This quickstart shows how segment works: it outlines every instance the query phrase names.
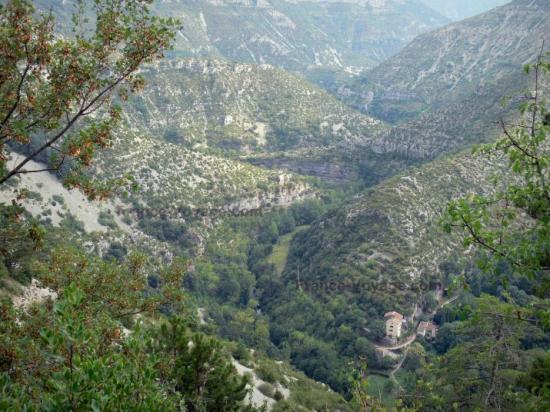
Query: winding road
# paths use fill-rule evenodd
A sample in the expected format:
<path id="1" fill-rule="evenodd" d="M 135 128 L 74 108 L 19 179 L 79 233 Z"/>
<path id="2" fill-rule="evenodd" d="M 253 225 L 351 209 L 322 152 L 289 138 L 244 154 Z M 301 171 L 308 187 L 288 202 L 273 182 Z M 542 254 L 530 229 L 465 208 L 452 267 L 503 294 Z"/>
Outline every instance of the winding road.
<path id="1" fill-rule="evenodd" d="M 387 346 L 375 344 L 374 345 L 376 349 L 385 350 L 397 350 L 408 346 L 415 341 L 417 335 L 416 331 L 404 341 L 395 345 L 389 346 Z"/>

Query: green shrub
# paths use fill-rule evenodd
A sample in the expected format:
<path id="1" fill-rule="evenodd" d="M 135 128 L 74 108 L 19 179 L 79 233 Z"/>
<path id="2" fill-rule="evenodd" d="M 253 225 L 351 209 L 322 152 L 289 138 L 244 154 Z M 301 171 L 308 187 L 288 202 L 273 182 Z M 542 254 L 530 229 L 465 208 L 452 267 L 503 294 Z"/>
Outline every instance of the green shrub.
<path id="1" fill-rule="evenodd" d="M 42 201 L 43 199 L 40 193 L 38 192 L 32 191 L 28 191 L 26 194 L 27 199 L 31 200 Z"/>
<path id="2" fill-rule="evenodd" d="M 250 384 L 254 384 L 254 380 L 255 381 L 253 373 L 249 371 L 245 371 L 247 372 L 244 372 L 243 376 L 245 376 Z"/>
<path id="3" fill-rule="evenodd" d="M 163 138 L 169 142 L 174 143 L 178 143 L 182 141 L 183 139 L 182 133 L 180 130 L 176 129 L 166 129 L 163 134 Z"/>
<path id="4" fill-rule="evenodd" d="M 271 383 L 275 383 L 277 380 L 277 373 L 273 369 L 268 367 L 267 365 L 263 364 L 256 368 L 255 371 L 259 378 L 267 382 Z"/>
<path id="5" fill-rule="evenodd" d="M 83 222 L 79 220 L 73 215 L 71 213 L 67 213 L 60 223 L 60 226 L 70 232 L 75 233 L 73 232 L 85 233 L 85 227 Z"/>
<path id="6" fill-rule="evenodd" d="M 258 389 L 263 395 L 264 395 L 271 398 L 274 398 L 275 394 L 275 390 L 274 386 L 269 383 L 265 382 L 258 387 Z"/>
<path id="7" fill-rule="evenodd" d="M 114 217 L 109 210 L 108 212 L 105 211 L 101 211 L 99 214 L 98 219 L 98 223 L 102 225 L 110 228 L 114 230 L 118 228 L 118 226 L 114 219 Z"/>
<path id="8" fill-rule="evenodd" d="M 61 205 L 65 204 L 65 201 L 63 197 L 59 195 L 52 195 L 52 199 L 55 203 L 59 203 Z"/>
<path id="9" fill-rule="evenodd" d="M 9 276 L 9 272 L 4 262 L 2 261 L 0 261 L 0 278 L 6 277 Z"/>
<path id="10" fill-rule="evenodd" d="M 245 366 L 249 364 L 251 358 L 249 349 L 243 344 L 239 342 L 235 347 L 232 352 L 233 357 Z"/>
<path id="11" fill-rule="evenodd" d="M 128 252 L 128 251 L 125 245 L 124 245 L 119 242 L 114 242 L 110 244 L 109 248 L 105 254 L 104 257 L 105 260 L 114 259 L 120 262 L 122 262 L 126 256 Z"/>

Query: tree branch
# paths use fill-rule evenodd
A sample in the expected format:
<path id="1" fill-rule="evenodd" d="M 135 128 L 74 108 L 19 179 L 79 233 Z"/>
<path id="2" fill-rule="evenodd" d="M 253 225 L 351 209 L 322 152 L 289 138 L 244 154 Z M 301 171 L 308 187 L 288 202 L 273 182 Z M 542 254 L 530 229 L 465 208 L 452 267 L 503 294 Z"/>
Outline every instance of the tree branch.
<path id="1" fill-rule="evenodd" d="M 498 255 L 504 258 L 515 266 L 520 267 L 524 266 L 508 256 L 508 255 L 489 244 L 482 238 L 477 234 L 470 224 L 464 217 L 461 213 L 460 217 L 463 222 L 463 227 L 465 227 L 468 231 L 472 237 L 474 241 L 483 247 L 487 249 L 493 253 Z"/>
<path id="2" fill-rule="evenodd" d="M 65 156 L 63 156 L 60 162 L 57 166 L 49 168 L 45 168 L 36 170 L 21 170 L 16 174 L 24 174 L 35 173 L 53 171 L 59 171 L 65 160 Z"/>
<path id="3" fill-rule="evenodd" d="M 28 156 L 7 174 L 0 178 L 0 185 L 15 175 L 19 174 L 22 168 L 31 160 L 50 147 L 70 130 L 73 125 L 82 117 L 84 113 L 106 94 L 112 90 L 126 78 L 132 71 L 131 69 L 129 72 L 124 74 L 114 82 L 109 85 L 89 102 L 88 104 L 84 104 L 74 116 L 70 120 L 58 133 L 39 148 L 35 152 Z"/>
<path id="4" fill-rule="evenodd" d="M 2 130 L 5 126 L 17 108 L 20 102 L 21 98 L 21 93 L 24 82 L 29 71 L 31 67 L 30 63 L 28 61 L 26 66 L 22 74 L 21 73 L 21 78 L 17 86 L 16 99 L 10 110 L 8 112 L 5 117 L 2 121 L 0 125 L 0 130 Z M 7 137 L 7 135 L 0 138 L 0 141 Z"/>
<path id="5" fill-rule="evenodd" d="M 537 58 L 537 62 L 535 65 L 535 84 L 534 107 L 531 122 L 532 123 L 531 128 L 531 137 L 534 138 L 535 136 L 535 131 L 536 119 L 538 111 L 539 91 L 539 85 L 540 79 L 539 81 L 540 71 L 544 50 L 544 46 L 545 42 L 543 38 L 540 51 Z"/>

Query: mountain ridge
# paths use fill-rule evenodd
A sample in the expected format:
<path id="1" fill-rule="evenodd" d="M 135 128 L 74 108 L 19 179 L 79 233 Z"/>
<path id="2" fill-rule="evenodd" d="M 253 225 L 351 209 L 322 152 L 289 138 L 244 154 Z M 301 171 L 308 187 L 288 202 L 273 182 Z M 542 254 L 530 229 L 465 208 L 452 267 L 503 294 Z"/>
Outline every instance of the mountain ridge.
<path id="1" fill-rule="evenodd" d="M 132 99 L 125 114 L 127 123 L 135 130 L 140 129 L 160 134 L 170 131 L 169 140 L 185 144 L 189 147 L 208 148 L 248 153 L 257 151 L 288 150 L 303 147 L 323 147 L 337 142 L 365 140 L 376 131 L 385 127 L 383 123 L 348 107 L 317 86 L 271 65 L 252 65 L 221 60 L 188 58 L 190 59 L 172 59 L 158 66 L 145 68 L 142 72 L 147 81 L 146 89 Z"/>
<path id="2" fill-rule="evenodd" d="M 507 3 L 511 0 L 431 0 L 422 0 L 423 3 L 445 16 L 454 20 L 460 20 L 471 17 L 486 11 L 490 9 Z"/>
<path id="3" fill-rule="evenodd" d="M 498 129 L 495 123 L 502 117 L 515 110 L 519 101 L 513 98 L 506 107 L 502 105 L 504 98 L 524 95 L 529 88 L 531 79 L 522 73 L 523 65 L 536 59 L 539 54 L 543 40 L 550 41 L 550 3 L 541 1 L 517 0 L 508 4 L 461 22 L 454 23 L 430 33 L 421 35 L 400 52 L 385 63 L 368 72 L 339 92 L 341 96 L 355 106 L 376 117 L 393 123 L 394 127 L 381 133 L 376 140 L 376 147 L 383 152 L 396 152 L 415 158 L 431 159 L 445 152 L 460 150 L 472 144 L 491 141 Z"/>

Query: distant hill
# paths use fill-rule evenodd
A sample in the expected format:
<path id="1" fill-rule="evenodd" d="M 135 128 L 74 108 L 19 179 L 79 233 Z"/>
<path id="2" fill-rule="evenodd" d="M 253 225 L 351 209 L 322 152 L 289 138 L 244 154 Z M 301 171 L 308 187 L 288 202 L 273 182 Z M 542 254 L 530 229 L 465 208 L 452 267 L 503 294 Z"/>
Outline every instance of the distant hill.
<path id="1" fill-rule="evenodd" d="M 448 19 L 429 8 L 418 0 L 370 0 L 362 3 L 293 1 L 275 0 L 158 0 L 153 4 L 154 11 L 160 15 L 180 18 L 183 28 L 177 34 L 175 48 L 171 55 L 189 57 L 206 57 L 223 58 L 246 63 L 262 64 L 266 63 L 292 71 L 299 72 L 319 82 L 329 82 L 335 72 L 341 75 L 357 73 L 368 67 L 372 67 L 397 52 L 416 36 L 448 23 Z M 36 0 L 37 6 L 44 10 L 51 9 L 65 20 L 69 18 L 74 0 Z"/>
<path id="2" fill-rule="evenodd" d="M 452 198 L 471 192 L 485 192 L 491 189 L 488 177 L 499 169 L 498 161 L 488 162 L 484 158 L 461 155 L 435 161 L 385 181 L 379 185 L 367 190 L 352 200 L 343 208 L 330 212 L 297 237 L 291 248 L 289 263 L 285 272 L 288 281 L 293 282 L 299 269 L 302 281 L 311 283 L 354 280 L 358 282 L 363 281 L 373 286 L 371 299 L 383 303 L 386 293 L 393 294 L 392 290 L 384 289 L 387 285 L 413 292 L 421 284 L 441 275 L 441 266 L 447 259 L 456 260 L 453 250 L 459 250 L 453 240 L 438 227 L 438 220 L 447 202 Z M 400 306 L 406 311 L 415 304 L 402 299 L 405 295 L 394 294 L 391 304 Z M 381 289 L 377 293 L 375 285 L 380 285 Z M 390 310 L 389 306 L 383 310 Z"/>
<path id="3" fill-rule="evenodd" d="M 550 43 L 550 2 L 543 0 L 517 0 L 508 4 L 467 20 L 459 22 L 420 36 L 395 56 L 371 71 L 366 73 L 349 86 L 340 90 L 341 96 L 372 115 L 398 125 L 380 136 L 376 146 L 379 152 L 398 152 L 411 157 L 429 158 L 445 152 L 490 139 L 494 136 L 494 122 L 508 111 L 502 106 L 503 98 L 524 93 L 529 87 L 530 77 L 522 74 L 522 65 L 534 60 L 540 51 L 543 39 Z"/>
<path id="4" fill-rule="evenodd" d="M 447 19 L 415 0 L 399 1 L 369 2 L 365 5 L 349 3 L 289 2 L 281 0 L 240 1 L 220 0 L 207 0 L 185 1 L 174 0 L 156 4 L 159 13 L 181 18 L 184 26 L 177 38 L 176 53 L 199 55 L 219 55 L 234 60 L 252 63 L 268 63 L 290 70 L 304 72 L 314 69 L 330 69 L 355 71 L 382 61 L 396 52 L 417 35 L 447 23 Z"/>
<path id="5" fill-rule="evenodd" d="M 503 5 L 511 1 L 509 0 L 420 0 L 424 3 L 441 14 L 453 20 L 461 20 L 484 12 L 492 8 Z"/>
<path id="6" fill-rule="evenodd" d="M 376 132 L 385 127 L 383 123 L 350 108 L 320 88 L 273 66 L 232 63 L 221 60 L 191 59 L 171 59 L 156 67 L 145 68 L 142 74 L 148 79 L 145 90 L 133 98 L 125 114 L 128 122 L 135 130 L 145 130 L 174 143 L 184 144 L 188 147 L 205 148 L 241 153 L 286 150 L 309 147 L 324 147 L 339 142 L 354 142 L 366 140 Z"/>

